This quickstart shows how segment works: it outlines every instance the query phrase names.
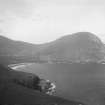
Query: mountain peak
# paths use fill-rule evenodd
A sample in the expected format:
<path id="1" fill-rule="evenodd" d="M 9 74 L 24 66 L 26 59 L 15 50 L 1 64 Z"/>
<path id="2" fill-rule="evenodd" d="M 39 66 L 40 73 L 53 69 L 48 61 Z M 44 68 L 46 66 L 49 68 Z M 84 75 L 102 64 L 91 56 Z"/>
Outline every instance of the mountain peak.
<path id="1" fill-rule="evenodd" d="M 105 49 L 104 45 L 100 39 L 95 35 L 89 32 L 79 32 L 77 33 L 73 33 L 73 34 L 62 37 L 59 39 L 53 42 L 48 48 L 43 51 L 45 55 L 49 55 L 51 58 L 56 59 L 61 59 L 69 61 L 87 61 L 91 60 L 94 61 L 99 60 L 104 58 L 105 54 L 105 53 L 102 52 L 105 51 Z"/>
<path id="2" fill-rule="evenodd" d="M 72 41 L 70 40 L 77 41 L 81 41 L 79 42 L 83 41 L 87 41 L 85 40 L 89 41 L 90 40 L 97 41 L 98 43 L 102 43 L 100 39 L 94 34 L 90 32 L 78 32 L 76 33 L 72 33 L 74 34 L 64 36 L 59 39 L 62 40 L 70 41 L 68 40 Z"/>
<path id="3" fill-rule="evenodd" d="M 73 34 L 83 36 L 88 36 L 95 35 L 93 33 L 89 32 L 78 32 Z"/>
<path id="4" fill-rule="evenodd" d="M 101 41 L 95 34 L 88 32 L 80 32 L 72 34 L 83 40 L 89 40 L 98 41 L 96 42 L 101 43 Z"/>

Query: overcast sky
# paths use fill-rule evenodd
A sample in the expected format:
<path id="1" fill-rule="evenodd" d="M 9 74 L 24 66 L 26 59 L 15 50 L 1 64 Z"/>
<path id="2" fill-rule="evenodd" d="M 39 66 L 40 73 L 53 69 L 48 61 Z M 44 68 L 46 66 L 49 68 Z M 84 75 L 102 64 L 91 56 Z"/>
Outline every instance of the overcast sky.
<path id="1" fill-rule="evenodd" d="M 0 34 L 8 37 L 13 39 L 25 41 L 33 43 L 43 43 L 48 42 L 65 35 L 80 31 L 88 31 L 97 34 L 104 42 L 105 40 L 105 0 L 0 0 Z"/>

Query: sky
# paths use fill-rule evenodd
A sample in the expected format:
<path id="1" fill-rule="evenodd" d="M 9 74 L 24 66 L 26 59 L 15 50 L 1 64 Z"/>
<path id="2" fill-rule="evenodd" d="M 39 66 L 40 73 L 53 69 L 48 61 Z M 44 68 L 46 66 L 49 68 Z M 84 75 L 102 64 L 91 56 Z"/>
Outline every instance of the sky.
<path id="1" fill-rule="evenodd" d="M 0 0 L 0 35 L 2 35 L 10 38 L 15 40 L 19 40 L 23 41 L 37 44 L 49 42 L 54 40 L 62 36 L 74 33 L 76 32 L 85 31 L 91 32 L 95 34 L 105 43 L 105 0 Z"/>

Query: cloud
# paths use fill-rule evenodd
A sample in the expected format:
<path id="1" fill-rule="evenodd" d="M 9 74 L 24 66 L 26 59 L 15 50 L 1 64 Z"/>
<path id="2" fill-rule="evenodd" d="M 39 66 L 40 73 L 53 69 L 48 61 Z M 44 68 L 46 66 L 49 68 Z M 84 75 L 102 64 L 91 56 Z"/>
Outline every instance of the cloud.
<path id="1" fill-rule="evenodd" d="M 59 37 L 66 34 L 69 34 L 80 31 L 89 31 L 98 34 L 103 33 L 101 34 L 105 33 L 104 26 L 105 28 L 105 1 L 103 0 L 52 0 L 54 1 L 50 0 L 0 0 L 0 30 L 1 28 L 3 34 L 6 36 L 14 39 L 27 41 L 35 43 L 42 43 L 54 40 Z"/>

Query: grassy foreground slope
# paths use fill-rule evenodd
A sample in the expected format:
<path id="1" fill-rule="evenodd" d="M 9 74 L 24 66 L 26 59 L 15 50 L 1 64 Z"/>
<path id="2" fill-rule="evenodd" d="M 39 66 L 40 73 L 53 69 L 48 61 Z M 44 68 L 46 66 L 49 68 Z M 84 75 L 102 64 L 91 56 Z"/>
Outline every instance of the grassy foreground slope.
<path id="1" fill-rule="evenodd" d="M 42 104 L 47 105 L 55 104 L 62 105 L 77 105 L 81 104 L 73 101 L 70 101 L 60 98 L 53 96 L 51 96 L 41 93 L 40 92 L 29 89 L 15 84 L 8 84 L 8 87 L 5 87 L 4 90 L 1 95 L 3 96 L 1 97 L 0 98 L 2 100 L 0 100 L 2 104 L 25 104 L 29 105 L 30 104 L 36 105 L 40 104 L 38 105 L 44 105 Z"/>
<path id="2" fill-rule="evenodd" d="M 29 104 L 38 105 L 56 105 L 54 104 L 61 105 L 84 105 L 74 101 L 70 101 L 65 99 L 54 96 L 50 96 L 42 93 L 38 91 L 34 90 L 30 88 L 24 87 L 26 86 L 19 85 L 13 82 L 13 80 L 15 77 L 21 79 L 19 78 L 19 74 L 16 72 L 7 67 L 5 67 L 1 65 L 0 66 L 0 104 L 20 104 L 31 105 Z M 27 73 L 25 74 L 24 72 L 24 75 L 28 74 L 27 75 L 29 74 Z M 13 77 L 12 77 L 14 73 L 15 76 Z M 16 76 L 16 74 L 18 74 L 17 77 Z M 26 80 L 26 75 L 25 78 Z M 20 73 L 21 75 L 21 72 Z"/>

